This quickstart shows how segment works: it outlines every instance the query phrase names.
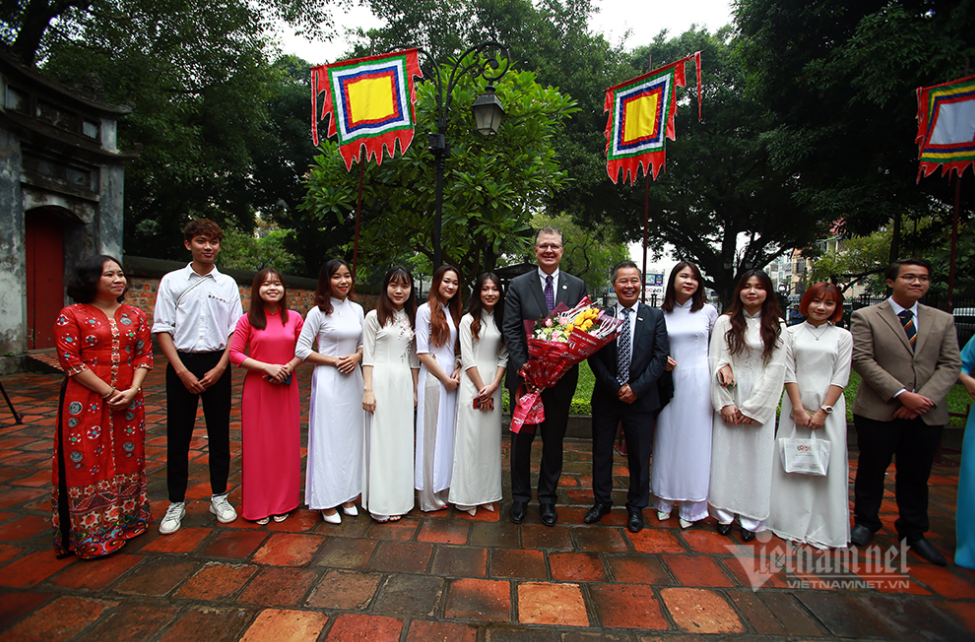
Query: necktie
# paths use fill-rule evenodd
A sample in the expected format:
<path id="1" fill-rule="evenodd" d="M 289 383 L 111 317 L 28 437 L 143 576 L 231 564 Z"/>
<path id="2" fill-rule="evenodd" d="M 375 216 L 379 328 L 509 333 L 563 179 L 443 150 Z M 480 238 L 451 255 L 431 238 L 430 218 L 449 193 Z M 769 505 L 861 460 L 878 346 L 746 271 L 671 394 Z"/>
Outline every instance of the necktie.
<path id="1" fill-rule="evenodd" d="M 913 317 L 914 316 L 911 310 L 902 310 L 898 315 L 903 326 L 912 349 L 913 351 L 915 349 L 917 332 Z"/>
<path id="2" fill-rule="evenodd" d="M 544 291 L 545 299 L 549 314 L 555 307 L 555 298 L 553 284 L 553 275 L 547 275 L 546 280 L 546 285 Z"/>
<path id="3" fill-rule="evenodd" d="M 622 311 L 624 315 L 618 343 L 617 366 L 618 375 L 617 379 L 620 384 L 624 385 L 628 383 L 631 353 L 630 321 L 629 317 L 631 310 L 623 307 Z"/>

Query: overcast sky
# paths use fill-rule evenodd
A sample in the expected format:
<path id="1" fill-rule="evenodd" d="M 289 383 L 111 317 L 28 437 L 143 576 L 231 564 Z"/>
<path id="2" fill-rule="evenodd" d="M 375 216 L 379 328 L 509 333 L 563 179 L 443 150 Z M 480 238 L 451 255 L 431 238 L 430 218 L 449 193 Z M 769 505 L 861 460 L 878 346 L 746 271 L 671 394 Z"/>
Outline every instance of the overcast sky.
<path id="1" fill-rule="evenodd" d="M 664 28 L 674 37 L 687 30 L 692 24 L 714 31 L 732 21 L 730 0 L 595 0 L 594 4 L 600 9 L 591 21 L 592 30 L 603 34 L 613 46 L 622 42 L 628 49 L 646 44 Z M 339 61 L 348 49 L 348 42 L 341 36 L 330 42 L 311 42 L 282 32 L 281 45 L 285 53 L 295 54 L 315 65 Z M 357 6 L 347 13 L 336 15 L 336 22 L 341 35 L 347 29 L 361 27 L 368 30 L 382 25 L 365 7 Z M 648 273 L 666 271 L 678 261 L 668 258 L 648 264 Z M 642 260 L 642 242 L 630 246 L 631 257 L 640 264 Z"/>

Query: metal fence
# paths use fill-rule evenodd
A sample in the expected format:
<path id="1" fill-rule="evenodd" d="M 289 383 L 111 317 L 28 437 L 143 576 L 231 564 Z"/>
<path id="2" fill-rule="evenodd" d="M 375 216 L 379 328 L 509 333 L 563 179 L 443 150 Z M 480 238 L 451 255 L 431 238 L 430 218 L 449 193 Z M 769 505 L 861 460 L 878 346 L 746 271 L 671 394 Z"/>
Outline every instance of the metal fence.
<path id="1" fill-rule="evenodd" d="M 975 334 L 975 295 L 967 291 L 962 297 L 955 296 L 954 301 L 953 312 L 958 339 L 960 347 L 964 347 Z M 844 319 L 848 328 L 851 311 L 886 301 L 888 297 L 870 297 L 866 294 L 850 299 L 851 308 L 847 310 Z M 920 302 L 925 305 L 942 310 L 947 310 L 947 296 L 942 293 L 934 294 L 929 292 Z"/>

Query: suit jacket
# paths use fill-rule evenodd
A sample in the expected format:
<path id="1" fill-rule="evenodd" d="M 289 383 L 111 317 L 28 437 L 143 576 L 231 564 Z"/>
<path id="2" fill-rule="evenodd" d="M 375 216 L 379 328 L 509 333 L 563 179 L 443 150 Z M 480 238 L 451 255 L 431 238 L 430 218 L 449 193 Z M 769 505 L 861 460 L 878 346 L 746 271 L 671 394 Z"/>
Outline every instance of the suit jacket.
<path id="1" fill-rule="evenodd" d="M 863 378 L 853 405 L 853 413 L 878 421 L 891 421 L 895 411 L 902 406 L 893 395 L 900 390 L 914 391 L 931 399 L 937 405 L 919 417 L 928 425 L 946 425 L 949 419 L 946 396 L 957 380 L 961 369 L 961 361 L 953 317 L 948 313 L 923 305 L 918 305 L 917 334 L 915 350 L 911 348 L 902 324 L 888 300 L 880 304 L 855 311 L 852 316 L 852 332 L 854 341 L 852 361 L 853 368 Z"/>
<path id="2" fill-rule="evenodd" d="M 638 399 L 628 406 L 635 412 L 653 412 L 661 407 L 656 383 L 664 372 L 670 350 L 664 315 L 661 310 L 639 303 L 637 308 L 635 322 L 632 354 L 628 382 Z M 621 385 L 617 380 L 617 341 L 614 340 L 590 357 L 588 361 L 596 379 L 591 402 L 595 408 L 598 402 L 616 400 Z"/>
<path id="3" fill-rule="evenodd" d="M 528 361 L 528 346 L 523 321 L 528 320 L 536 320 L 549 313 L 537 268 L 512 280 L 507 288 L 502 331 L 509 356 L 507 369 L 506 384 L 513 394 L 522 380 L 517 371 Z M 556 306 L 561 302 L 572 308 L 587 294 L 583 280 L 560 270 L 558 288 L 555 300 Z M 558 397 L 572 397 L 578 377 L 578 368 L 574 367 L 552 389 Z"/>

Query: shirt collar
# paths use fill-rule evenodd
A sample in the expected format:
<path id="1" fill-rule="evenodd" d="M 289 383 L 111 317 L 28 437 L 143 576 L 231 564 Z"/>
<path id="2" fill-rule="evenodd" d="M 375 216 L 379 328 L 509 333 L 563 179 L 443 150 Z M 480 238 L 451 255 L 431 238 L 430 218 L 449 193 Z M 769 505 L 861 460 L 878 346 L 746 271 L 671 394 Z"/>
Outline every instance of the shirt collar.
<path id="1" fill-rule="evenodd" d="M 639 305 L 639 300 L 631 306 L 627 308 L 634 314 L 636 313 Z M 618 303 L 617 306 L 617 317 L 621 314 L 624 307 L 622 304 Z"/>
<path id="2" fill-rule="evenodd" d="M 553 281 L 558 279 L 560 273 L 560 269 L 558 268 L 550 275 L 546 274 L 540 267 L 537 269 L 539 277 L 544 281 L 546 277 L 551 276 L 553 277 Z"/>
<path id="3" fill-rule="evenodd" d="M 216 265 L 214 265 L 211 271 L 205 275 L 201 275 L 194 270 L 192 266 L 192 261 L 187 264 L 186 268 L 187 276 L 192 276 L 194 275 L 200 278 L 209 278 L 211 277 L 216 278 L 214 277 L 220 274 L 220 273 Z"/>
<path id="4" fill-rule="evenodd" d="M 911 308 L 905 308 L 898 303 L 891 296 L 888 300 L 895 315 L 899 315 L 900 312 L 906 309 L 911 311 L 915 319 L 918 315 L 918 302 L 915 302 Z"/>

